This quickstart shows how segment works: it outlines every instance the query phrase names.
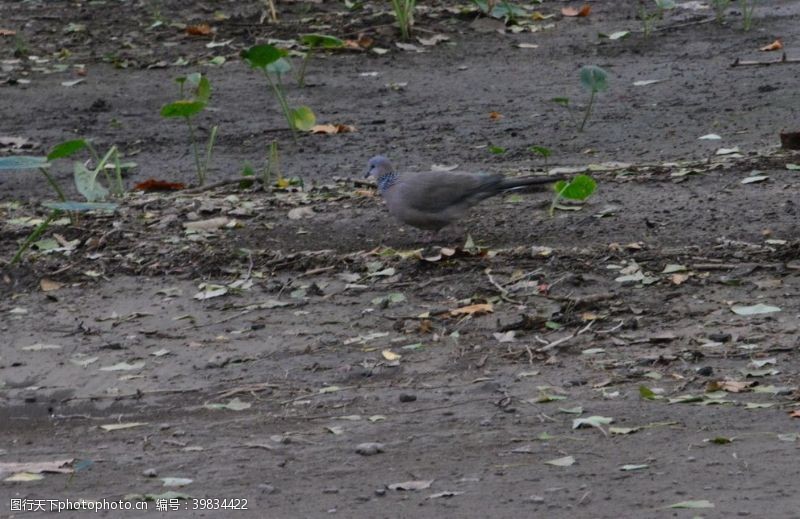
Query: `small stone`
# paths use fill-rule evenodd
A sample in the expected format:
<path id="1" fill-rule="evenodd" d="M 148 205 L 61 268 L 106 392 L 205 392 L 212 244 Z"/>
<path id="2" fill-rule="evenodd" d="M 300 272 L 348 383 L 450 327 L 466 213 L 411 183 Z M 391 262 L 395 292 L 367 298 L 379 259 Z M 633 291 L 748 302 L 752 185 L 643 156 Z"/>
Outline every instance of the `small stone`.
<path id="1" fill-rule="evenodd" d="M 366 443 L 362 443 L 356 446 L 356 453 L 365 456 L 369 456 L 384 452 L 384 444 L 375 442 L 368 442 Z"/>
<path id="2" fill-rule="evenodd" d="M 337 494 L 339 493 L 339 489 L 334 487 L 330 487 L 330 488 L 323 489 L 322 493 L 323 492 L 325 494 Z"/>
<path id="3" fill-rule="evenodd" d="M 386 495 L 386 489 L 384 488 L 379 488 L 374 491 L 376 496 L 382 497 Z"/>
<path id="4" fill-rule="evenodd" d="M 142 476 L 149 478 L 154 478 L 158 476 L 156 469 L 152 468 L 147 468 L 149 469 L 145 469 L 142 473 Z"/>
<path id="5" fill-rule="evenodd" d="M 723 343 L 731 341 L 732 337 L 731 333 L 725 333 L 719 332 L 717 333 L 713 333 L 708 336 L 709 340 L 716 342 L 720 342 Z"/>
<path id="6" fill-rule="evenodd" d="M 399 401 L 404 403 L 416 401 L 417 399 L 416 395 L 404 393 L 399 394 Z"/>
<path id="7" fill-rule="evenodd" d="M 532 495 L 525 499 L 525 501 L 535 503 L 544 503 L 545 500 L 544 497 L 536 495 Z"/>
<path id="8" fill-rule="evenodd" d="M 278 493 L 278 491 L 274 486 L 270 484 L 263 483 L 258 485 L 258 488 L 261 489 L 262 493 L 267 494 L 271 494 Z"/>
<path id="9" fill-rule="evenodd" d="M 225 366 L 231 362 L 231 356 L 225 353 L 217 352 L 210 357 L 206 363 L 206 368 L 209 369 L 217 368 L 221 368 Z"/>
<path id="10" fill-rule="evenodd" d="M 713 371 L 713 367 L 709 366 L 705 366 L 698 369 L 697 372 L 698 375 L 707 377 L 712 375 L 714 370 Z"/>
<path id="11" fill-rule="evenodd" d="M 171 424 L 165 423 L 163 423 L 159 425 L 159 430 L 166 430 L 171 428 Z"/>

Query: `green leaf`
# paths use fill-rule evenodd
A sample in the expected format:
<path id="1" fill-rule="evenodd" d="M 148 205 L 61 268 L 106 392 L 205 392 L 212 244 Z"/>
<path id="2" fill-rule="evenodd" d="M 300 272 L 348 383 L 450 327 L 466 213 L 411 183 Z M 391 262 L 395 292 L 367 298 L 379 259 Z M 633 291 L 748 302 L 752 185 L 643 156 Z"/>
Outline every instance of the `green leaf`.
<path id="1" fill-rule="evenodd" d="M 206 103 L 202 101 L 192 100 L 179 100 L 164 106 L 161 110 L 161 116 L 169 118 L 172 117 L 191 117 L 201 112 L 205 108 Z"/>
<path id="2" fill-rule="evenodd" d="M 603 425 L 607 425 L 613 423 L 614 419 L 610 417 L 598 416 L 589 416 L 591 417 L 573 419 L 573 424 L 572 428 L 577 429 L 586 426 L 594 427 L 598 428 L 602 428 Z"/>
<path id="3" fill-rule="evenodd" d="M 599 92 L 604 91 L 608 88 L 607 79 L 607 74 L 605 70 L 597 66 L 592 65 L 588 65 L 580 68 L 580 82 L 586 89 L 592 92 Z"/>
<path id="4" fill-rule="evenodd" d="M 567 107 L 569 106 L 569 98 L 563 97 L 556 97 L 551 99 L 551 101 L 557 104 Z"/>
<path id="5" fill-rule="evenodd" d="M 292 67 L 289 61 L 283 58 L 281 58 L 265 67 L 267 72 L 275 75 L 280 76 L 284 75 L 291 71 Z"/>
<path id="6" fill-rule="evenodd" d="M 629 471 L 640 470 L 644 469 L 649 468 L 649 465 L 645 464 L 627 464 L 622 466 L 621 465 L 620 470 L 625 471 Z"/>
<path id="7" fill-rule="evenodd" d="M 664 10 L 668 10 L 672 9 L 676 7 L 676 4 L 674 0 L 655 0 L 655 3 L 658 9 Z"/>
<path id="8" fill-rule="evenodd" d="M 266 44 L 254 46 L 242 52 L 242 57 L 254 68 L 264 68 L 280 59 L 288 54 L 286 50 L 278 48 L 272 45 Z"/>
<path id="9" fill-rule="evenodd" d="M 552 156 L 552 152 L 549 148 L 541 146 L 533 146 L 528 149 L 532 152 L 545 158 Z"/>
<path id="10" fill-rule="evenodd" d="M 695 509 L 714 508 L 714 504 L 707 500 L 695 500 L 691 501 L 686 501 L 675 503 L 666 507 L 666 508 L 677 509 Z"/>
<path id="11" fill-rule="evenodd" d="M 119 204 L 114 203 L 88 202 L 67 201 L 65 202 L 43 202 L 42 206 L 52 209 L 57 210 L 78 212 L 95 211 L 93 210 L 111 212 L 115 211 Z"/>
<path id="12" fill-rule="evenodd" d="M 94 170 L 90 170 L 80 162 L 76 162 L 74 166 L 74 180 L 78 192 L 86 198 L 87 202 L 94 202 L 104 200 L 108 194 L 108 189 L 101 185 L 97 180 L 97 176 L 99 172 L 100 168 Z"/>
<path id="13" fill-rule="evenodd" d="M 192 73 L 185 77 L 186 81 L 193 90 L 196 101 L 200 101 L 207 103 L 210 98 L 211 92 L 211 87 L 209 79 L 200 73 Z"/>
<path id="14" fill-rule="evenodd" d="M 295 109 L 291 110 L 291 118 L 293 126 L 298 130 L 303 131 L 309 131 L 316 124 L 316 118 L 312 110 L 306 106 L 302 106 Z"/>
<path id="15" fill-rule="evenodd" d="M 300 38 L 300 42 L 305 45 L 312 48 L 339 48 L 344 46 L 344 42 L 338 38 L 329 35 L 317 34 L 305 34 Z"/>
<path id="16" fill-rule="evenodd" d="M 488 145 L 488 149 L 492 154 L 499 155 L 504 153 L 507 151 L 506 148 L 498 146 L 492 145 Z"/>
<path id="17" fill-rule="evenodd" d="M 639 393 L 641 398 L 649 400 L 655 400 L 659 398 L 657 394 L 649 388 L 643 385 L 639 386 Z"/>
<path id="18" fill-rule="evenodd" d="M 20 170 L 35 169 L 49 166 L 48 162 L 46 157 L 28 156 L 11 156 L 7 157 L 0 157 L 0 171 L 7 170 Z"/>
<path id="19" fill-rule="evenodd" d="M 554 184 L 554 190 L 563 198 L 573 200 L 584 200 L 593 194 L 597 186 L 596 181 L 587 175 L 578 175 L 569 182 L 563 181 L 559 181 Z"/>
<path id="20" fill-rule="evenodd" d="M 47 156 L 47 161 L 52 161 L 57 159 L 69 157 L 87 146 L 87 142 L 83 139 L 77 139 L 73 140 L 69 140 L 56 145 L 50 151 Z"/>

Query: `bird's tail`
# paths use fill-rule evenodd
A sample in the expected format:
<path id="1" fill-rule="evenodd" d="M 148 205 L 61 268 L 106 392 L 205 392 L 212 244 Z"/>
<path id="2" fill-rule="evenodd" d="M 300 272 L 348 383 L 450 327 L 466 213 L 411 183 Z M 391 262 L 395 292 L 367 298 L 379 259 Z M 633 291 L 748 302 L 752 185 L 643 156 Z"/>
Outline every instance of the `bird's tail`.
<path id="1" fill-rule="evenodd" d="M 552 176 L 534 176 L 511 178 L 505 177 L 498 186 L 499 191 L 503 191 L 537 185 L 550 184 L 560 180 L 564 180 L 563 176 L 554 175 Z"/>

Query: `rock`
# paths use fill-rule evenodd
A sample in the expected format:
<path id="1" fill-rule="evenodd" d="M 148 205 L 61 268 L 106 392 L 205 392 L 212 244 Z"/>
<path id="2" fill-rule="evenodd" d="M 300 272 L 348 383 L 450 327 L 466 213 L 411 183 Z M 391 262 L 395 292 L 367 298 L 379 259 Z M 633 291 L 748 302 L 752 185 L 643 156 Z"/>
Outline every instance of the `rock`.
<path id="1" fill-rule="evenodd" d="M 399 394 L 399 401 L 405 403 L 416 401 L 417 399 L 416 395 L 404 393 Z"/>
<path id="2" fill-rule="evenodd" d="M 158 476 L 158 472 L 153 468 L 147 468 L 149 469 L 145 469 L 142 473 L 142 476 L 149 478 L 154 478 Z"/>
<path id="3" fill-rule="evenodd" d="M 697 368 L 697 373 L 698 375 L 707 377 L 712 375 L 714 371 L 712 366 L 705 366 L 698 369 Z"/>
<path id="4" fill-rule="evenodd" d="M 217 352 L 212 355 L 208 360 L 205 367 L 208 369 L 221 368 L 225 366 L 231 362 L 232 358 L 229 354 L 221 352 Z"/>
<path id="5" fill-rule="evenodd" d="M 366 443 L 362 443 L 356 446 L 356 453 L 365 456 L 369 456 L 384 452 L 384 444 L 375 442 L 368 442 Z"/>

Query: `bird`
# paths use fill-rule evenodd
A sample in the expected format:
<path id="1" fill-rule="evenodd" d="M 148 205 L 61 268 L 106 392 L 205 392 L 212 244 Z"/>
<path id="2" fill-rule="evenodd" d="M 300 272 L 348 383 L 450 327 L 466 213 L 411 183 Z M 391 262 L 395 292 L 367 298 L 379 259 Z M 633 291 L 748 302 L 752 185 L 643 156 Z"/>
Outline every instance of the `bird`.
<path id="1" fill-rule="evenodd" d="M 434 171 L 422 173 L 397 172 L 387 157 L 380 155 L 369 158 L 367 171 L 364 178 L 376 177 L 378 191 L 384 200 L 390 214 L 400 222 L 419 229 L 435 232 L 461 219 L 471 207 L 488 198 L 508 191 L 528 186 L 551 183 L 563 178 L 559 176 L 533 176 L 510 178 L 500 174 L 472 173 L 456 171 Z"/>

